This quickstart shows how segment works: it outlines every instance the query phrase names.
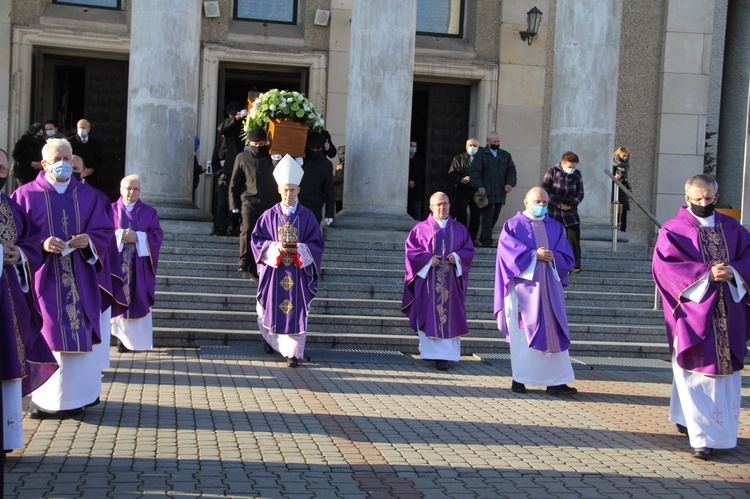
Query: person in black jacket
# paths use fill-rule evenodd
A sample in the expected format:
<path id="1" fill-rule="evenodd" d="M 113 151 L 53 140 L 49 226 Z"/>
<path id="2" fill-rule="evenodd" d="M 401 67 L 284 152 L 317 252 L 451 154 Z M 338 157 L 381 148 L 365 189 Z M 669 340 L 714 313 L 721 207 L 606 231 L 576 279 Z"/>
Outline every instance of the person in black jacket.
<path id="1" fill-rule="evenodd" d="M 492 232 L 499 217 L 500 210 L 505 202 L 506 195 L 516 185 L 517 177 L 516 167 L 510 154 L 506 151 L 500 148 L 500 135 L 493 131 L 488 134 L 487 141 L 487 146 L 479 150 L 470 168 L 470 179 L 471 185 L 479 195 L 487 195 L 488 205 L 480 209 L 481 223 L 480 244 L 487 247 L 493 245 Z"/>
<path id="2" fill-rule="evenodd" d="M 91 126 L 87 119 L 80 119 L 77 123 L 77 133 L 68 138 L 72 148 L 72 154 L 82 158 L 86 166 L 84 172 L 84 176 L 90 185 L 99 189 L 108 194 L 107 189 L 107 184 L 108 180 L 114 180 L 107 175 L 101 144 L 96 138 L 90 136 Z M 116 179 L 119 185 L 120 178 Z"/>
<path id="3" fill-rule="evenodd" d="M 323 150 L 323 154 L 329 158 L 335 158 L 337 155 L 337 149 L 332 140 L 330 133 L 324 129 L 322 132 L 324 136 L 325 141 L 324 142 Z"/>
<path id="4" fill-rule="evenodd" d="M 409 150 L 409 180 L 408 178 L 407 212 L 411 217 L 418 221 L 424 220 L 422 209 L 424 201 L 426 170 L 425 162 L 422 156 L 417 154 L 418 148 L 417 141 L 411 140 Z"/>
<path id="5" fill-rule="evenodd" d="M 223 161 L 221 168 L 217 168 L 217 173 L 215 177 L 216 186 L 215 197 L 215 235 L 237 236 L 237 216 L 228 213 L 229 186 L 236 158 L 244 149 L 244 144 L 242 138 L 243 121 L 247 115 L 247 111 L 237 102 L 231 102 L 225 106 L 225 112 L 228 117 L 217 126 L 217 131 L 222 137 L 218 155 L 220 161 Z"/>
<path id="6" fill-rule="evenodd" d="M 471 186 L 470 177 L 470 167 L 474 160 L 476 155 L 479 150 L 479 141 L 475 138 L 471 138 L 466 141 L 465 152 L 455 156 L 449 169 L 448 173 L 448 177 L 453 187 L 453 202 L 451 203 L 452 215 L 456 220 L 465 226 L 468 230 L 472 240 L 476 239 L 480 224 L 480 209 L 473 200 L 475 189 Z M 467 207 L 470 215 L 467 218 Z"/>
<path id="7" fill-rule="evenodd" d="M 325 141 L 325 135 L 321 132 L 312 131 L 308 133 L 305 158 L 302 167 L 304 174 L 300 184 L 299 203 L 312 211 L 319 223 L 321 222 L 323 206 L 325 205 L 325 217 L 327 225 L 332 224 L 335 214 L 335 191 L 333 177 L 333 165 L 324 154 L 323 149 Z"/>
<path id="8" fill-rule="evenodd" d="M 256 223 L 262 213 L 280 201 L 277 185 L 273 176 L 274 165 L 266 143 L 267 137 L 265 130 L 257 127 L 251 129 L 248 134 L 249 148 L 236 156 L 230 183 L 230 194 L 229 202 L 232 213 L 241 215 L 238 267 L 238 272 L 248 272 L 253 280 L 258 278 L 257 265 L 252 253 L 250 238 Z"/>
<path id="9" fill-rule="evenodd" d="M 12 173 L 19 186 L 34 180 L 42 169 L 41 161 L 42 157 L 41 151 L 46 142 L 44 135 L 44 126 L 40 123 L 33 123 L 20 139 L 15 144 L 12 151 L 13 164 L 12 169 Z"/>

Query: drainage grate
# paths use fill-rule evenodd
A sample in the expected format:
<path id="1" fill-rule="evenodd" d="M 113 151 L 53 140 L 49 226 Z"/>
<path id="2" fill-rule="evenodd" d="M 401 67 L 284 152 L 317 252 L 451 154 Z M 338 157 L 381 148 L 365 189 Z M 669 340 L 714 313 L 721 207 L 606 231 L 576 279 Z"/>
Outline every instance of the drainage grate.
<path id="1" fill-rule="evenodd" d="M 571 362 L 574 369 L 585 370 L 667 370 L 671 369 L 671 363 L 656 359 L 622 358 L 592 357 L 571 357 Z M 473 353 L 474 357 L 491 365 L 501 367 L 510 367 L 510 355 L 497 353 Z"/>
<path id="2" fill-rule="evenodd" d="M 309 348 L 305 350 L 306 360 L 314 362 L 349 363 L 396 364 L 407 364 L 412 362 L 411 357 L 405 355 L 398 351 L 382 350 L 348 349 L 323 349 Z M 224 346 L 200 346 L 200 357 L 207 358 L 268 361 L 282 358 L 264 352 L 262 344 Z"/>

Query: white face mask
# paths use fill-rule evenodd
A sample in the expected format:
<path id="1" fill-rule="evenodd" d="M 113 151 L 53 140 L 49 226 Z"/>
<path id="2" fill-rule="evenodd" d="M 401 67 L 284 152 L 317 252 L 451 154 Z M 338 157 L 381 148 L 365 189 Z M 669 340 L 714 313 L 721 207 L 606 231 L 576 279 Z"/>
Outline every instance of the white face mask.
<path id="1" fill-rule="evenodd" d="M 54 136 L 55 132 L 54 130 L 46 130 L 46 134 L 49 138 L 50 137 Z"/>
<path id="2" fill-rule="evenodd" d="M 567 174 L 573 174 L 571 173 L 575 172 L 575 168 L 563 168 L 563 171 Z"/>
<path id="3" fill-rule="evenodd" d="M 84 128 L 79 128 L 78 131 L 79 136 L 82 138 L 86 138 L 88 134 L 88 130 Z"/>
<path id="4" fill-rule="evenodd" d="M 478 147 L 476 146 L 469 146 L 467 150 L 468 154 L 473 156 L 474 155 L 478 152 Z"/>

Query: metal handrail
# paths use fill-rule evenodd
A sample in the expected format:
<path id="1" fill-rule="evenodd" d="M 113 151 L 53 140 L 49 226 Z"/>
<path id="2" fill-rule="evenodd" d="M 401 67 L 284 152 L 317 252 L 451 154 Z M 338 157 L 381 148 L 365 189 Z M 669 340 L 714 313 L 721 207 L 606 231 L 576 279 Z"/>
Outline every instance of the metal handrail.
<path id="1" fill-rule="evenodd" d="M 634 196 L 633 193 L 608 170 L 604 169 L 604 173 L 611 179 L 618 189 L 624 192 L 646 216 L 650 218 L 653 223 L 660 229 L 662 225 L 652 212 L 640 204 Z M 617 208 L 619 207 L 618 196 L 613 194 L 613 199 L 612 204 L 616 205 L 613 232 L 613 251 L 616 251 L 616 245 L 617 231 L 619 227 L 618 222 L 618 213 Z M 659 310 L 658 298 L 659 296 L 658 289 L 655 285 L 654 292 L 654 301 L 653 310 Z"/>

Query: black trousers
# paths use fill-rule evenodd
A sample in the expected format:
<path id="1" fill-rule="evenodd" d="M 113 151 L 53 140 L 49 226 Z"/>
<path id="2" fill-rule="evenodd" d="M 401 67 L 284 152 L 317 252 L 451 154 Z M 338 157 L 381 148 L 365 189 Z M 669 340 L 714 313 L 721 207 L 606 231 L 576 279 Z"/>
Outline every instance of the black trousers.
<path id="1" fill-rule="evenodd" d="M 580 236 L 580 224 L 565 227 L 567 239 L 572 250 L 575 260 L 574 268 L 579 269 L 581 268 L 581 259 Z"/>
<path id="2" fill-rule="evenodd" d="M 473 200 L 473 192 L 469 191 L 455 191 L 451 206 L 454 218 L 467 228 L 472 240 L 476 240 L 480 225 L 480 209 Z M 470 212 L 467 218 L 467 207 Z"/>
<path id="3" fill-rule="evenodd" d="M 480 209 L 481 219 L 481 226 L 480 243 L 484 246 L 491 246 L 493 241 L 492 238 L 492 232 L 497 221 L 503 204 L 501 203 L 489 203 L 488 205 Z"/>
<path id="4" fill-rule="evenodd" d="M 244 267 L 252 274 L 258 276 L 257 265 L 252 252 L 251 239 L 252 232 L 260 216 L 256 209 L 252 209 L 249 205 L 243 203 L 241 211 L 241 220 L 239 241 L 240 249 L 238 261 L 238 266 Z"/>

